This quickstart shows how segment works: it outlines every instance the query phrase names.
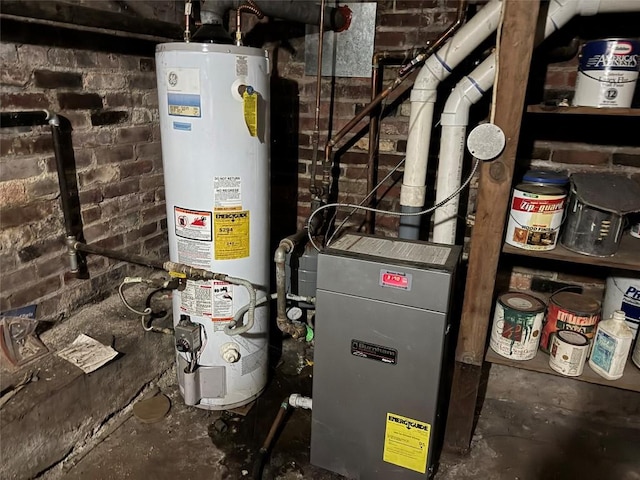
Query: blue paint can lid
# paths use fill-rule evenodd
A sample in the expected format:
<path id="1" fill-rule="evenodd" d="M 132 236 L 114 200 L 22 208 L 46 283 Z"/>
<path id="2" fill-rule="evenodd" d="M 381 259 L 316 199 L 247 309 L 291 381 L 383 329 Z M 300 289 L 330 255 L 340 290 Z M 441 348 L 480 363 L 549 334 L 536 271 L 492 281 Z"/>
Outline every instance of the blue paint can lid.
<path id="1" fill-rule="evenodd" d="M 544 185 L 564 186 L 568 184 L 570 178 L 565 173 L 547 170 L 535 169 L 537 170 L 529 170 L 523 175 L 523 183 L 532 183 Z"/>

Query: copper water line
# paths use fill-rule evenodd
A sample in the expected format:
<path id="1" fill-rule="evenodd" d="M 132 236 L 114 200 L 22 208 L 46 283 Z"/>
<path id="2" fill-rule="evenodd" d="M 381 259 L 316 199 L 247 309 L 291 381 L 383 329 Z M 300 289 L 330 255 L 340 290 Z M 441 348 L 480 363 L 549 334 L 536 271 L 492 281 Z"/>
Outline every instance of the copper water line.
<path id="1" fill-rule="evenodd" d="M 314 198 L 312 199 L 317 203 L 322 192 L 316 185 L 316 174 L 318 154 L 319 138 L 320 107 L 321 95 L 322 74 L 323 54 L 324 28 L 324 16 L 325 0 L 321 0 L 318 43 L 317 62 L 316 85 L 315 113 L 314 120 L 314 128 L 312 136 L 312 156 L 310 172 L 311 176 L 309 191 Z"/>
<path id="2" fill-rule="evenodd" d="M 236 25 L 235 40 L 236 46 L 242 46 L 242 34 L 241 27 L 242 17 L 242 13 L 246 11 L 252 13 L 257 16 L 258 20 L 264 18 L 264 13 L 260 9 L 255 3 L 254 0 L 247 0 L 246 4 L 239 5 L 236 10 Z"/>
<path id="3" fill-rule="evenodd" d="M 448 40 L 464 21 L 467 4 L 467 0 L 460 0 L 457 11 L 456 19 L 433 43 L 429 45 L 425 51 L 417 56 L 400 70 L 395 80 L 384 90 L 373 98 L 371 102 L 358 114 L 350 121 L 332 138 L 326 144 L 324 153 L 322 189 L 322 199 L 325 203 L 328 198 L 331 181 L 332 157 L 333 147 L 362 120 L 365 116 L 370 115 L 372 111 L 394 91 L 407 77 L 415 68 L 423 62 L 437 49 L 447 40 Z M 411 87 L 407 87 L 402 93 L 406 92 Z M 316 184 L 312 177 L 312 185 Z"/>
<path id="4" fill-rule="evenodd" d="M 372 191 L 377 182 L 377 164 L 379 141 L 380 115 L 380 107 L 371 111 L 369 123 L 369 134 L 367 172 L 367 193 Z M 403 52 L 399 51 L 382 51 L 373 53 L 372 60 L 371 93 L 372 102 L 380 92 L 382 88 L 382 81 L 383 77 L 380 73 L 381 68 L 386 64 L 391 64 L 400 65 L 411 54 L 407 51 Z M 372 211 L 366 211 L 366 233 L 374 233 L 375 225 L 375 213 Z M 374 207 L 377 201 L 377 196 L 374 191 L 368 206 Z"/>

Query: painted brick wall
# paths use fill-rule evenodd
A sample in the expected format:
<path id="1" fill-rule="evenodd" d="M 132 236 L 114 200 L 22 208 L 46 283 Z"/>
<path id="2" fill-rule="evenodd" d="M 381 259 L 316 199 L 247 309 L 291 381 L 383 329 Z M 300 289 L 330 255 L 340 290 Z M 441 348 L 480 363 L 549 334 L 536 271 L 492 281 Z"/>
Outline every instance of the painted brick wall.
<path id="1" fill-rule="evenodd" d="M 70 121 L 84 237 L 88 243 L 140 254 L 161 255 L 166 251 L 166 223 L 155 82 L 154 62 L 152 57 L 4 42 L 1 47 L 2 66 L 0 103 L 3 111 L 46 109 L 56 112 Z M 39 318 L 48 318 L 71 310 L 110 293 L 129 269 L 127 265 L 93 256 L 88 259 L 89 280 L 73 279 L 68 275 L 64 252 L 62 219 L 51 135 L 48 127 L 1 129 L 0 198 L 0 262 L 2 271 L 0 311 L 37 303 Z"/>

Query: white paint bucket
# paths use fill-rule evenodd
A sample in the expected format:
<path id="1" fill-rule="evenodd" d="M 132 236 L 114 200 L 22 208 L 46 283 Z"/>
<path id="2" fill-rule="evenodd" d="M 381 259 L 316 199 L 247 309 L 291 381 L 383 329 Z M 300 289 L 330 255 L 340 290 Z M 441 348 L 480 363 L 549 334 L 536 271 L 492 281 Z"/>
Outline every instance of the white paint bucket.
<path id="1" fill-rule="evenodd" d="M 626 275 L 622 276 L 611 276 L 606 279 L 606 288 L 602 310 L 602 318 L 610 318 L 615 310 L 620 310 L 624 312 L 627 325 L 633 330 L 635 339 L 640 325 L 640 278 L 637 276 L 634 277 Z"/>
<path id="2" fill-rule="evenodd" d="M 635 365 L 639 368 L 640 368 L 640 337 L 637 337 L 636 340 L 635 346 L 632 355 L 632 360 Z"/>
<path id="3" fill-rule="evenodd" d="M 582 46 L 573 105 L 578 106 L 630 108 L 640 68 L 640 41 L 631 39 L 601 39 L 587 42 Z"/>
<path id="4" fill-rule="evenodd" d="M 566 376 L 580 376 L 583 372 L 584 367 L 587 357 L 589 346 L 589 339 L 581 333 L 568 330 L 560 330 L 553 337 L 550 350 L 549 365 L 553 370 Z"/>
<path id="5" fill-rule="evenodd" d="M 562 223 L 566 194 L 561 188 L 528 184 L 520 184 L 514 188 L 511 205 L 510 215 L 507 227 L 505 242 L 513 246 L 528 250 L 537 250 L 541 251 L 552 250 L 556 246 L 559 230 Z"/>
<path id="6" fill-rule="evenodd" d="M 539 343 L 545 306 L 543 302 L 532 296 L 523 293 L 511 292 L 500 296 L 496 305 L 493 322 L 490 343 L 491 348 L 498 354 L 504 357 L 515 360 L 529 360 L 535 357 Z"/>

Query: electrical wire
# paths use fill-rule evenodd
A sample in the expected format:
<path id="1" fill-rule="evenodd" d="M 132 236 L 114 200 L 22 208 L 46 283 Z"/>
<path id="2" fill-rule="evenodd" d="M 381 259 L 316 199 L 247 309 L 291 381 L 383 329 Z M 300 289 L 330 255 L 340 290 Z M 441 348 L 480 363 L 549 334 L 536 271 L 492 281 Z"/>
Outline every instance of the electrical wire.
<path id="1" fill-rule="evenodd" d="M 391 177 L 404 163 L 406 160 L 406 156 L 371 190 L 371 192 L 357 205 L 361 206 Z M 328 246 L 332 241 L 336 234 L 342 229 L 345 224 L 358 209 L 354 208 L 346 217 L 334 231 L 325 244 Z M 334 219 L 338 213 L 334 213 Z"/>
<path id="2" fill-rule="evenodd" d="M 311 244 L 317 251 L 321 250 L 314 241 L 309 226 L 314 216 L 324 209 L 336 207 L 335 208 L 344 207 L 368 211 L 372 211 L 384 215 L 396 216 L 400 217 L 407 216 L 417 216 L 429 213 L 441 207 L 450 201 L 462 192 L 470 183 L 478 168 L 480 162 L 477 158 L 472 170 L 469 174 L 464 183 L 455 191 L 445 199 L 429 208 L 418 212 L 392 212 L 364 206 L 360 205 L 337 203 L 331 203 L 321 206 L 312 213 L 307 221 L 307 226 L 308 238 Z"/>
<path id="3" fill-rule="evenodd" d="M 120 285 L 118 290 L 120 298 L 125 307 L 135 314 L 139 315 L 144 317 L 150 315 L 152 312 L 152 308 L 148 307 L 143 311 L 138 310 L 131 306 L 126 299 L 124 295 L 123 289 L 126 284 L 131 283 L 141 283 L 139 282 L 122 282 Z"/>

